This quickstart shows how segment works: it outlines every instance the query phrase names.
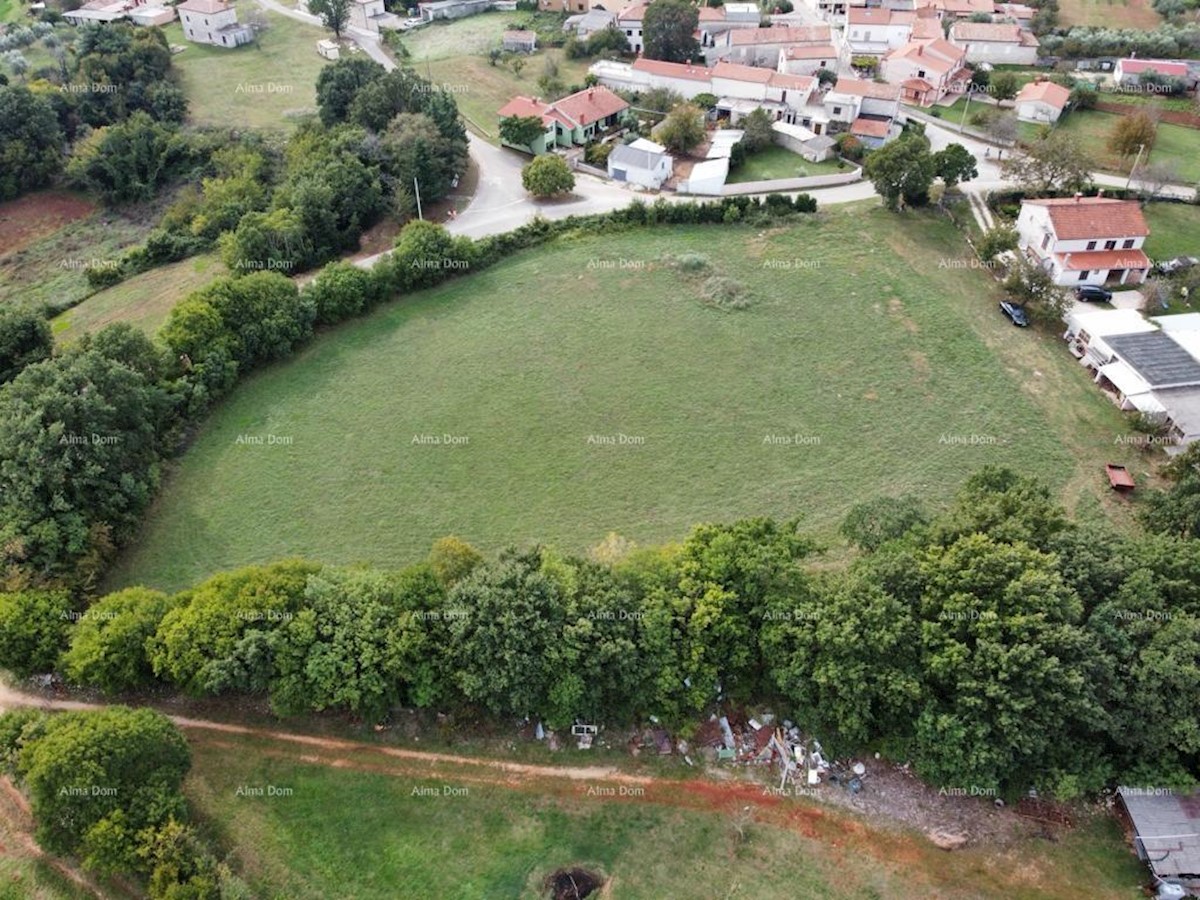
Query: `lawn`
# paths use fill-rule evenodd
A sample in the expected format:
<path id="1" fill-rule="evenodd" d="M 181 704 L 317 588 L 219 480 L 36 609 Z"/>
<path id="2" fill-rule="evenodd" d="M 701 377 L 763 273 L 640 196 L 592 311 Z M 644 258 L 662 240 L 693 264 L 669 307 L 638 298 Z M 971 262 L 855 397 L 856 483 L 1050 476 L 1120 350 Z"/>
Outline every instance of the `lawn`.
<path id="1" fill-rule="evenodd" d="M 1120 117 L 1114 114 L 1093 110 L 1071 112 L 1057 126 L 1077 136 L 1102 169 L 1125 174 L 1134 160 L 1117 158 L 1108 150 L 1107 141 Z M 1200 181 L 1200 130 L 1160 122 L 1154 148 L 1148 157 L 1151 162 L 1168 161 L 1175 165 L 1184 180 L 1190 182 Z"/>
<path id="2" fill-rule="evenodd" d="M 1157 202 L 1145 206 L 1144 214 L 1151 233 L 1145 244 L 1145 252 L 1153 259 L 1168 259 L 1182 255 L 1200 257 L 1200 208 L 1189 204 Z"/>
<path id="3" fill-rule="evenodd" d="M 539 540 L 579 552 L 614 530 L 642 543 L 680 538 L 694 523 L 750 515 L 794 516 L 828 538 L 850 505 L 880 494 L 913 492 L 938 505 L 985 462 L 1007 464 L 1045 477 L 1071 506 L 1105 504 L 1118 522 L 1123 508 L 1102 489 L 1101 463 L 1129 462 L 1142 478 L 1148 465 L 1115 441 L 1125 422 L 1053 336 L 1012 329 L 996 310 L 997 289 L 971 262 L 957 230 L 931 215 L 899 217 L 871 205 L 837 208 L 788 228 L 675 228 L 572 240 L 525 253 L 480 274 L 380 309 L 321 338 L 291 361 L 253 375 L 212 415 L 151 509 L 144 532 L 114 570 L 109 587 L 139 583 L 177 590 L 219 569 L 297 554 L 333 563 L 369 562 L 397 567 L 423 557 L 434 538 L 454 532 L 488 550 Z M 663 259 L 686 251 L 711 255 L 713 275 L 742 281 L 754 302 L 749 309 L 721 312 L 700 300 L 703 276 L 682 276 Z M 241 434 L 292 439 L 258 445 L 237 441 Z"/>
<path id="4" fill-rule="evenodd" d="M 402 42 L 407 49 L 415 66 L 426 60 L 442 59 L 465 56 L 484 56 L 492 47 L 499 47 L 502 33 L 521 13 L 494 11 L 450 21 L 441 21 L 410 30 L 403 35 Z"/>
<path id="5" fill-rule="evenodd" d="M 56 317 L 51 324 L 59 341 L 65 343 L 115 322 L 124 322 L 135 326 L 148 334 L 156 332 L 174 306 L 189 293 L 202 287 L 226 271 L 214 254 L 208 254 L 156 268 L 93 295 L 78 305 Z"/>
<path id="6" fill-rule="evenodd" d="M 1061 27 L 1082 26 L 1093 26 L 1116 29 L 1124 28 L 1154 30 L 1163 20 L 1153 8 L 1151 0 L 1060 0 L 1058 23 Z"/>
<path id="7" fill-rule="evenodd" d="M 180 23 L 175 22 L 164 29 L 171 44 L 185 46 L 185 50 L 173 57 L 173 64 L 179 73 L 188 97 L 191 121 L 197 124 L 257 128 L 292 128 L 296 118 L 316 111 L 315 85 L 318 76 L 326 61 L 316 53 L 316 42 L 329 35 L 321 29 L 260 8 L 244 0 L 239 6 L 239 13 L 245 21 L 248 13 L 267 24 L 256 43 L 233 49 L 212 47 L 185 41 Z"/>
<path id="8" fill-rule="evenodd" d="M 259 739 L 191 733 L 194 764 L 184 789 L 203 823 L 233 849 L 234 866 L 260 897 L 440 900 L 543 897 L 537 888 L 546 874 L 562 866 L 581 865 L 611 878 L 611 896 L 627 900 L 711 900 L 725 897 L 926 900 L 966 897 L 961 886 L 970 882 L 972 900 L 1063 900 L 1077 896 L 1081 880 L 1093 900 L 1128 898 L 1145 875 L 1110 819 L 1098 818 L 1052 841 L 1025 840 L 1007 848 L 978 846 L 947 855 L 911 832 L 860 822 L 844 812 L 790 799 L 763 798 L 757 786 L 723 793 L 650 786 L 644 797 L 589 797 L 590 783 L 516 776 L 503 786 L 440 766 L 420 772 L 391 770 L 388 759 L 351 752 L 331 766 L 293 761 L 297 749 Z M 735 837 L 730 799 L 754 811 L 744 839 Z M 246 796 L 246 787 L 274 790 L 266 796 Z M 416 789 L 433 789 L 438 796 L 413 795 Z"/>
<path id="9" fill-rule="evenodd" d="M 818 163 L 814 163 L 781 146 L 773 145 L 747 157 L 742 165 L 730 174 L 728 183 L 739 183 L 768 180 L 837 174 L 849 171 L 848 167 L 839 164 L 836 159 Z"/>

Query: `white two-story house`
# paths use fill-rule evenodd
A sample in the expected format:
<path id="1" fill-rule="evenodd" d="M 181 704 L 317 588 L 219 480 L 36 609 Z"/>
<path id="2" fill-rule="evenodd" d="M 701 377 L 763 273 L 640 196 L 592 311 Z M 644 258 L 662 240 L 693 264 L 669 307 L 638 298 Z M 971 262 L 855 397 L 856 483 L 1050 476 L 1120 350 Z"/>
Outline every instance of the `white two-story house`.
<path id="1" fill-rule="evenodd" d="M 965 50 L 943 39 L 930 41 L 914 41 L 888 53 L 881 59 L 880 76 L 890 83 L 901 87 L 903 101 L 927 107 L 949 94 L 964 92 L 971 75 L 965 68 L 966 60 Z"/>
<path id="2" fill-rule="evenodd" d="M 949 40 L 965 49 L 967 62 L 1000 64 L 1033 65 L 1038 57 L 1039 40 L 1030 32 L 1023 30 L 1015 23 L 982 23 L 966 21 L 954 22 L 949 31 Z"/>
<path id="3" fill-rule="evenodd" d="M 787 48 L 807 46 L 829 47 L 832 43 L 832 34 L 829 24 L 793 27 L 779 26 L 750 29 L 733 29 L 724 33 L 717 44 L 716 55 L 719 59 L 750 65 L 776 67 L 780 51 Z"/>
<path id="4" fill-rule="evenodd" d="M 1078 194 L 1071 198 L 1023 200 L 1017 222 L 1020 248 L 1028 258 L 1048 271 L 1056 284 L 1063 286 L 1102 285 L 1110 281 L 1121 283 L 1142 283 L 1150 268 L 1150 261 L 1142 248 L 1149 230 L 1138 202 L 1101 197 L 1083 197 Z"/>
<path id="5" fill-rule="evenodd" d="M 881 56 L 891 50 L 905 45 L 910 39 L 913 24 L 917 17 L 915 12 L 890 10 L 882 7 L 851 7 L 848 11 L 843 39 L 847 54 L 852 57 L 861 56 Z"/>
<path id="6" fill-rule="evenodd" d="M 254 30 L 249 26 L 238 23 L 236 10 L 232 5 L 221 0 L 187 0 L 176 7 L 185 37 L 189 41 L 221 47 L 235 47 L 254 41 Z"/>

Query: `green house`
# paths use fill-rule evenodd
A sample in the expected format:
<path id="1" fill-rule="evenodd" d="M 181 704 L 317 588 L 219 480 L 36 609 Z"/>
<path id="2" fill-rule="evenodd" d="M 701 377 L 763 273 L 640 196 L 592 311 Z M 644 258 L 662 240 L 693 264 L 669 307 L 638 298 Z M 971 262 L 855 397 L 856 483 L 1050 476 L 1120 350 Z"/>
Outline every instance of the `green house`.
<path id="1" fill-rule="evenodd" d="M 593 86 L 552 103 L 521 96 L 515 97 L 499 110 L 498 115 L 501 120 L 513 117 L 538 117 L 545 126 L 545 132 L 531 144 L 521 146 L 509 145 L 519 150 L 537 155 L 547 152 L 555 146 L 568 147 L 587 144 L 621 124 L 629 109 L 628 103 L 605 86 Z"/>

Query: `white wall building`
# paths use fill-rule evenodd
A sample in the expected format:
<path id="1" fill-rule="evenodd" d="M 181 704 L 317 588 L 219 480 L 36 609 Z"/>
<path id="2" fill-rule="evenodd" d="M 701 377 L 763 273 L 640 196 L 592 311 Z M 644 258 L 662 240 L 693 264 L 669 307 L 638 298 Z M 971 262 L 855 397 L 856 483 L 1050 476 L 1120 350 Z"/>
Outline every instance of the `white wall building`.
<path id="1" fill-rule="evenodd" d="M 1077 197 L 1070 198 L 1023 200 L 1017 222 L 1018 244 L 1027 257 L 1048 271 L 1059 286 L 1102 285 L 1109 281 L 1124 283 L 1142 283 L 1150 268 L 1150 261 L 1142 248 L 1149 231 L 1138 202 L 1101 197 Z"/>
<path id="2" fill-rule="evenodd" d="M 189 41 L 223 47 L 235 47 L 254 41 L 254 30 L 247 25 L 239 25 L 235 8 L 222 0 L 187 0 L 176 7 L 185 37 Z"/>
<path id="3" fill-rule="evenodd" d="M 964 48 L 967 61 L 971 63 L 1011 64 L 1016 65 L 1033 65 L 1038 57 L 1039 41 L 1032 33 L 1021 29 L 1016 23 L 983 23 L 960 21 L 952 25 L 949 32 L 950 41 Z"/>
<path id="4" fill-rule="evenodd" d="M 613 148 L 608 158 L 607 165 L 609 177 L 616 181 L 635 184 L 652 189 L 658 189 L 671 176 L 673 169 L 673 158 L 666 153 L 666 148 L 652 141 L 640 138 L 628 145 L 618 145 Z"/>

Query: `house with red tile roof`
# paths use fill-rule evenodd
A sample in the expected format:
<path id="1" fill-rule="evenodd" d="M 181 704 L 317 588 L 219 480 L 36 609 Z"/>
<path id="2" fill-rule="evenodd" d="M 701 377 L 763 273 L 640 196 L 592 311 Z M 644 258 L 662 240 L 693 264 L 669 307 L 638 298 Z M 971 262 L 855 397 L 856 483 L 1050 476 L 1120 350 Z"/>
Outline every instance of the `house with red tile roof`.
<path id="1" fill-rule="evenodd" d="M 249 25 L 239 24 L 235 8 L 222 0 L 187 0 L 176 7 L 185 37 L 189 41 L 221 47 L 235 47 L 254 41 L 254 31 Z"/>
<path id="2" fill-rule="evenodd" d="M 1017 118 L 1021 121 L 1050 124 L 1058 120 L 1070 99 L 1070 90 L 1047 79 L 1028 83 L 1021 88 L 1014 100 Z"/>
<path id="3" fill-rule="evenodd" d="M 847 21 L 843 37 L 844 45 L 848 56 L 881 56 L 891 50 L 905 45 L 911 38 L 911 32 L 918 15 L 912 11 L 900 11 L 879 7 L 851 7 L 847 12 Z"/>
<path id="4" fill-rule="evenodd" d="M 1189 88 L 1195 88 L 1196 79 L 1190 74 L 1188 64 L 1178 60 L 1170 60 L 1128 58 L 1118 60 L 1114 68 L 1113 77 L 1117 85 L 1123 88 L 1135 88 L 1140 84 L 1142 75 L 1152 72 L 1164 77 L 1179 79 Z"/>
<path id="5" fill-rule="evenodd" d="M 796 47 L 829 47 L 833 42 L 832 28 L 828 25 L 790 26 L 776 26 L 752 29 L 734 29 L 721 34 L 716 47 L 716 58 L 751 65 L 763 65 L 773 67 L 777 64 L 780 50 Z"/>
<path id="6" fill-rule="evenodd" d="M 925 106 L 931 105 L 950 93 L 961 92 L 970 79 L 970 73 L 966 69 L 965 49 L 943 39 L 930 41 L 914 41 L 885 55 L 880 64 L 880 76 L 890 83 L 901 87 L 904 102 Z"/>
<path id="7" fill-rule="evenodd" d="M 814 76 L 822 69 L 836 72 L 842 60 L 841 51 L 833 45 L 819 45 L 790 46 L 780 50 L 777 62 L 777 71 L 788 74 Z"/>
<path id="8" fill-rule="evenodd" d="M 540 139 L 528 145 L 507 145 L 536 155 L 549 151 L 556 146 L 567 147 L 586 144 L 619 125 L 629 108 L 629 104 L 607 87 L 596 85 L 550 103 L 538 99 L 520 96 L 513 98 L 498 111 L 500 121 L 513 117 L 539 117 L 546 129 Z"/>
<path id="9" fill-rule="evenodd" d="M 968 63 L 979 63 L 1033 65 L 1038 57 L 1039 40 L 1030 32 L 1022 29 L 1015 23 L 982 23 L 966 21 L 954 22 L 949 31 L 950 41 L 964 48 Z"/>
<path id="10" fill-rule="evenodd" d="M 1102 197 L 1084 197 L 1077 195 L 1072 198 L 1023 200 L 1017 222 L 1018 246 L 1025 255 L 1048 272 L 1056 284 L 1063 286 L 1102 285 L 1108 282 L 1141 284 L 1152 266 L 1142 247 L 1150 232 L 1138 202 Z"/>

